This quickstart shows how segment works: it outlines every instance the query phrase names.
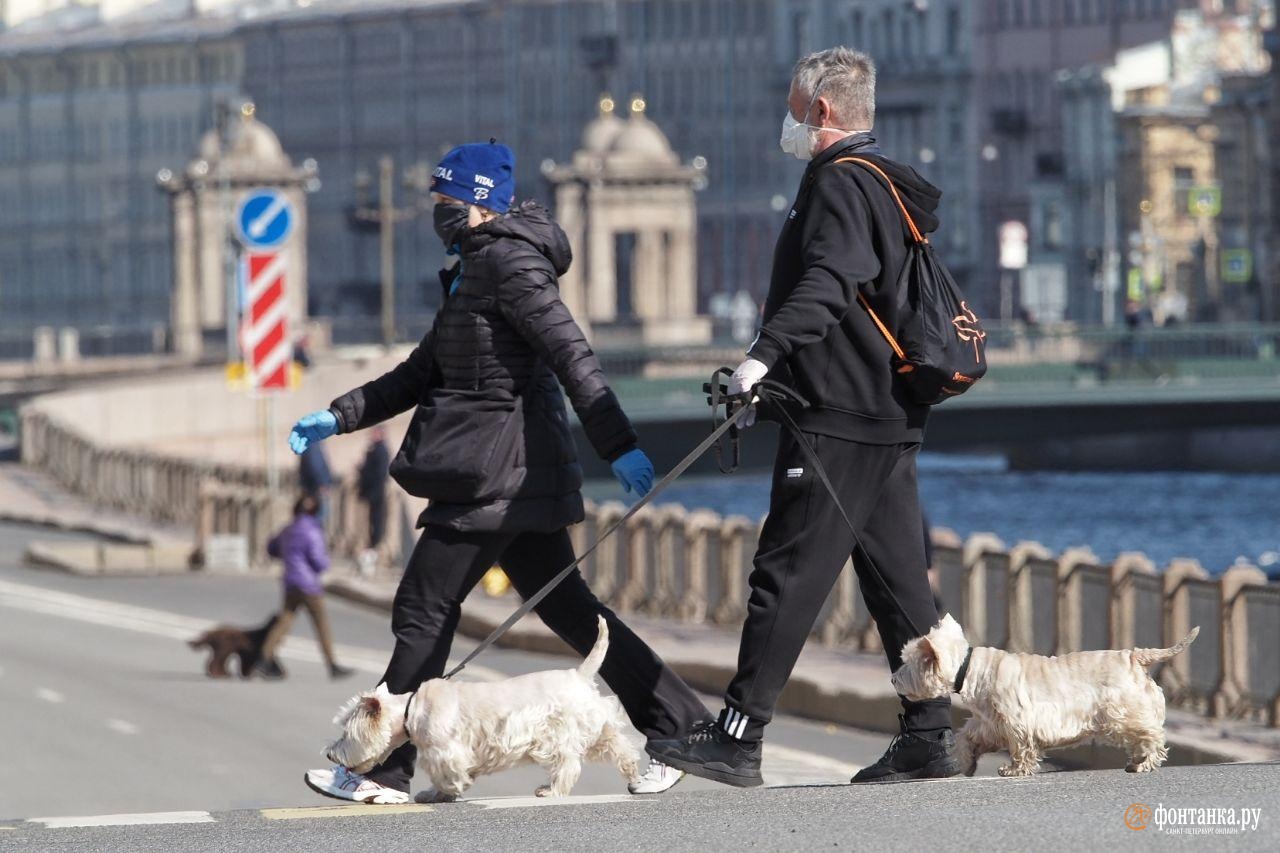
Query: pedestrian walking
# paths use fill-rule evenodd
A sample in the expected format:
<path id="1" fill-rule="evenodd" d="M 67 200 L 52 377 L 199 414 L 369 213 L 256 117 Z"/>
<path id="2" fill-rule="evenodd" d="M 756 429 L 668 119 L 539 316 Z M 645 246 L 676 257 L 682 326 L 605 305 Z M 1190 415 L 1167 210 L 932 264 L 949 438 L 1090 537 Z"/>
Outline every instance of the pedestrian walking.
<path id="1" fill-rule="evenodd" d="M 652 487 L 654 471 L 586 340 L 559 295 L 557 281 L 572 260 L 567 238 L 546 209 L 530 201 L 514 207 L 514 155 L 506 146 L 493 143 L 465 144 L 450 151 L 436 168 L 432 182 L 435 230 L 456 264 L 440 274 L 446 296 L 431 330 L 402 364 L 299 421 L 289 439 L 296 453 L 330 435 L 368 428 L 416 406 L 415 417 L 390 469 L 398 484 L 431 501 L 417 522 L 423 530 L 396 592 L 391 622 L 396 644 L 383 680 L 391 693 L 404 694 L 443 674 L 464 598 L 494 564 L 500 564 L 521 596 L 528 598 L 575 558 L 567 526 L 583 520 L 582 475 L 564 404 L 566 393 L 596 454 L 608 461 L 624 489 L 641 497 Z M 600 673 L 636 727 L 650 740 L 679 737 L 712 716 L 691 689 L 593 593 L 576 570 L 539 603 L 535 611 L 557 635 L 584 656 L 597 639 L 597 616 L 607 620 L 610 644 Z M 386 804 L 407 801 L 416 752 L 408 743 L 364 776 L 340 766 L 306 773 L 307 783 L 320 793 L 343 799 Z M 632 793 L 657 793 L 675 784 L 684 774 L 654 761 Z"/>
<path id="2" fill-rule="evenodd" d="M 781 140 L 783 150 L 808 163 L 776 246 L 772 277 L 759 333 L 730 382 L 729 393 L 745 393 L 767 376 L 793 386 L 813 407 L 794 416 L 806 440 L 814 447 L 867 551 L 889 588 L 885 589 L 858 554 L 853 555 L 861 590 L 878 628 L 891 670 L 899 667 L 904 643 L 938 621 L 928 578 L 915 466 L 928 410 L 912 401 L 891 365 L 893 352 L 869 311 L 893 328 L 905 295 L 899 292 L 899 273 L 907 256 L 908 232 L 890 189 L 874 170 L 841 159 L 852 157 L 867 159 L 892 179 L 920 230 L 935 231 L 940 193 L 911 168 L 883 157 L 873 135 L 875 69 L 870 57 L 842 46 L 806 56 L 794 67 Z M 649 753 L 663 762 L 703 777 L 739 786 L 759 785 L 763 734 L 808 635 L 839 574 L 855 547 L 854 537 L 794 436 L 784 429 L 776 456 L 769 507 L 755 556 L 737 673 L 729 685 L 719 719 L 682 738 L 649 743 Z M 949 699 L 912 703 L 903 699 L 899 732 L 882 758 L 853 777 L 855 782 L 926 778 L 956 775 Z"/>
<path id="3" fill-rule="evenodd" d="M 366 505 L 369 534 L 366 547 L 359 556 L 359 565 L 362 575 L 372 575 L 377 565 L 379 548 L 385 536 L 387 521 L 387 486 L 390 455 L 385 441 L 386 435 L 384 427 L 378 426 L 370 429 L 370 440 L 357 474 L 358 497 Z"/>
<path id="4" fill-rule="evenodd" d="M 276 650 L 290 629 L 297 609 L 304 606 L 310 617 L 322 655 L 331 677 L 337 679 L 353 675 L 353 670 L 338 664 L 335 657 L 330 627 L 324 603 L 324 590 L 320 575 L 328 570 L 330 563 L 321 526 L 317 518 L 319 503 L 317 497 L 308 494 L 303 496 L 295 503 L 293 520 L 268 542 L 268 554 L 284 563 L 283 586 L 283 604 L 279 618 L 271 628 L 265 639 L 260 660 L 255 666 L 255 672 L 269 678 L 279 678 L 283 674 L 275 663 Z"/>
<path id="5" fill-rule="evenodd" d="M 329 494 L 334 481 L 325 451 L 320 445 L 313 445 L 301 455 L 299 461 L 299 484 L 303 492 L 316 498 L 318 507 L 317 518 L 322 526 L 327 522 L 329 511 Z"/>

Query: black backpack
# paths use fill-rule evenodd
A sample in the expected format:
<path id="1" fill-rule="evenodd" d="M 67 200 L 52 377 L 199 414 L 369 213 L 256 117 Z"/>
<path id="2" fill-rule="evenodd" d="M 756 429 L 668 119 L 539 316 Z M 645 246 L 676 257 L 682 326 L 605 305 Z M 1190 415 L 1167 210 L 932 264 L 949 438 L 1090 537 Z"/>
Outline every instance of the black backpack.
<path id="1" fill-rule="evenodd" d="M 898 281 L 899 295 L 898 328 L 889 330 L 859 292 L 859 300 L 894 351 L 893 367 L 918 403 L 932 405 L 963 393 L 986 373 L 985 345 L 986 333 L 945 266 L 934 254 L 932 246 L 916 226 L 891 179 L 878 165 L 864 158 L 848 157 L 833 161 L 856 163 L 873 171 L 886 183 L 910 231 L 912 239 Z"/>

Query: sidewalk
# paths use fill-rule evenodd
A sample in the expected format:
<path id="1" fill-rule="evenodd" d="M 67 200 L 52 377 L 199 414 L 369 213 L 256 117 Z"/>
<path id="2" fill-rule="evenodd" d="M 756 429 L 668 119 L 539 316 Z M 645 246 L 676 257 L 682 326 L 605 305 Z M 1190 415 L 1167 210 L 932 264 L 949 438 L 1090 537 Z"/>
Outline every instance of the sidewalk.
<path id="1" fill-rule="evenodd" d="M 29 524 L 61 531 L 87 533 L 108 541 L 93 543 L 59 542 L 31 542 L 26 557 L 33 564 L 84 574 L 120 573 L 147 574 L 187 570 L 193 543 L 192 532 L 179 527 L 147 522 L 138 518 L 98 508 L 66 490 L 47 475 L 15 463 L 0 463 L 0 522 Z"/>
<path id="2" fill-rule="evenodd" d="M 891 686 L 883 655 L 831 649 L 811 641 L 803 652 L 776 710 L 803 717 L 875 731 L 897 732 L 900 704 Z M 736 626 L 671 622 L 628 612 L 622 617 L 691 687 L 718 697 L 735 673 L 739 636 Z M 1170 746 L 1170 764 L 1201 764 L 1240 761 L 1280 761 L 1280 730 L 1236 721 L 1215 721 L 1171 709 L 1165 726 Z M 494 599 L 477 588 L 465 602 L 458 632 L 472 639 L 483 639 L 509 616 L 520 602 L 513 593 Z M 504 648 L 577 657 L 532 614 L 518 623 L 496 643 Z M 334 595 L 389 611 L 397 582 L 391 580 L 368 580 L 334 573 L 325 584 Z M 1092 769 L 1111 769 L 1125 766 L 1120 750 L 1086 743 L 1052 752 L 1054 762 L 1065 766 Z M 957 726 L 966 714 L 957 707 Z"/>

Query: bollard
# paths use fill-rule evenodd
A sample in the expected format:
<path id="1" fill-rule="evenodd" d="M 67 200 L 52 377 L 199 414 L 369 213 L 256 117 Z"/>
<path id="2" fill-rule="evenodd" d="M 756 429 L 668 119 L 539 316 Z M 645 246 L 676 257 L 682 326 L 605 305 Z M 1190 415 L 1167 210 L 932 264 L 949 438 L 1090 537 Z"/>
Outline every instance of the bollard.
<path id="1" fill-rule="evenodd" d="M 745 517 L 734 515 L 724 519 L 720 528 L 720 548 L 719 573 L 721 580 L 721 595 L 713 611 L 713 620 L 720 623 L 740 623 L 746 616 L 746 580 L 758 535 L 758 525 Z"/>
<path id="2" fill-rule="evenodd" d="M 677 586 L 679 600 L 678 619 L 699 623 L 707 620 L 712 587 L 718 588 L 718 542 L 721 517 L 711 510 L 699 509 L 690 513 L 686 521 L 686 532 L 684 542 L 683 577 Z"/>
<path id="3" fill-rule="evenodd" d="M 1144 553 L 1126 552 L 1118 556 L 1111 566 L 1111 637 L 1115 648 L 1158 647 L 1163 643 L 1164 628 L 1163 586 L 1154 564 Z"/>
<path id="4" fill-rule="evenodd" d="M 622 551 L 626 556 L 621 575 L 623 580 L 615 598 L 616 608 L 623 613 L 640 609 L 647 599 L 651 588 L 650 584 L 651 568 L 654 562 L 655 532 L 655 520 L 653 508 L 647 504 L 628 519 L 620 533 L 622 540 Z"/>
<path id="5" fill-rule="evenodd" d="M 646 613 L 658 617 L 679 618 L 679 603 L 677 591 L 677 580 L 682 574 L 681 566 L 686 550 L 688 511 L 681 505 L 666 505 L 654 509 L 655 540 L 653 553 L 654 558 L 649 581 L 650 591 L 645 608 Z"/>
<path id="6" fill-rule="evenodd" d="M 1222 688 L 1222 655 L 1221 588 L 1195 560 L 1174 559 L 1164 573 L 1162 579 L 1165 592 L 1166 630 L 1163 646 L 1170 646 L 1187 634 L 1192 626 L 1200 626 L 1200 634 L 1192 647 L 1163 666 L 1165 689 L 1171 703 L 1185 706 L 1204 714 L 1220 715 L 1222 710 L 1215 701 Z"/>
<path id="7" fill-rule="evenodd" d="M 1058 575 L 1060 586 L 1059 633 L 1059 650 L 1063 653 L 1109 648 L 1110 633 L 1111 569 L 1101 566 L 1095 554 L 1087 548 L 1069 548 L 1058 559 Z"/>
<path id="8" fill-rule="evenodd" d="M 965 614 L 961 623 L 970 642 L 976 645 L 986 645 L 1003 648 L 1007 638 L 1008 623 L 1007 601 L 1009 568 L 1008 555 L 1001 540 L 989 533 L 975 533 L 966 542 L 964 550 L 965 575 L 962 587 L 962 610 Z"/>
<path id="9" fill-rule="evenodd" d="M 1236 564 L 1218 578 L 1224 615 L 1223 638 L 1223 686 L 1215 700 L 1224 715 L 1244 717 L 1271 724 L 1277 696 L 1280 692 L 1280 656 L 1276 652 L 1280 645 L 1280 587 L 1268 587 L 1266 574 L 1251 564 Z"/>
<path id="10" fill-rule="evenodd" d="M 1048 550 L 1040 542 L 1019 542 L 1012 550 L 1010 557 L 1011 585 L 1009 624 L 1009 651 L 1050 655 L 1057 649 L 1058 566 Z"/>

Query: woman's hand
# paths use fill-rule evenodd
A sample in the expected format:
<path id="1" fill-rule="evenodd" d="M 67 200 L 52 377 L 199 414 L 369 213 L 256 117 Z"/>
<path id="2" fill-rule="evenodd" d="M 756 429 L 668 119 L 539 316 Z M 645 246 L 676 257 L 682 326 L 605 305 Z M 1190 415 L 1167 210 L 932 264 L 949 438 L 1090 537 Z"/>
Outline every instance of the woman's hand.
<path id="1" fill-rule="evenodd" d="M 654 480 L 654 468 L 651 461 L 642 450 L 635 448 L 624 454 L 614 461 L 611 466 L 614 473 L 626 492 L 635 492 L 638 497 L 644 497 L 652 487 Z"/>
<path id="2" fill-rule="evenodd" d="M 336 418 L 330 410 L 321 410 L 304 416 L 296 422 L 289 436 L 289 444 L 294 453 L 300 455 L 305 452 L 310 444 L 320 441 L 337 433 L 338 427 Z"/>

